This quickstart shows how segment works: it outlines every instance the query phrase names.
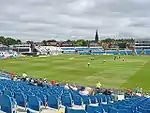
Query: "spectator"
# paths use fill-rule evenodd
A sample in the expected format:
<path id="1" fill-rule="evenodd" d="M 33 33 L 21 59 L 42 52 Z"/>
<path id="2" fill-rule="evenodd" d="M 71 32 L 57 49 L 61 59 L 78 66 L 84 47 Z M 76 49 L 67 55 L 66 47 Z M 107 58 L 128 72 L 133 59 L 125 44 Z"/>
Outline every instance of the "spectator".
<path id="1" fill-rule="evenodd" d="M 14 79 L 12 80 L 16 81 L 17 79 L 17 75 L 14 75 Z"/>
<path id="2" fill-rule="evenodd" d="M 69 90 L 73 90 L 73 86 L 69 85 L 68 84 Z"/>
<path id="3" fill-rule="evenodd" d="M 85 90 L 89 92 L 88 93 L 91 95 L 94 95 L 94 92 L 92 88 L 88 87 L 86 87 Z"/>
<path id="4" fill-rule="evenodd" d="M 22 80 L 25 81 L 26 81 L 27 75 L 25 72 L 22 74 Z"/>
<path id="5" fill-rule="evenodd" d="M 140 92 L 142 95 L 143 90 L 144 89 L 140 88 Z"/>
<path id="6" fill-rule="evenodd" d="M 80 91 L 79 92 L 80 95 L 88 95 L 89 93 L 86 89 L 85 91 L 85 87 L 81 87 Z"/>
<path id="7" fill-rule="evenodd" d="M 56 86 L 60 86 L 60 84 L 58 83 L 56 83 Z"/>
<path id="8" fill-rule="evenodd" d="M 79 90 L 78 89 L 75 84 L 73 87 L 74 92 L 75 91 Z"/>
<path id="9" fill-rule="evenodd" d="M 69 89 L 69 87 L 67 83 L 64 87 L 64 88 Z"/>
<path id="10" fill-rule="evenodd" d="M 55 85 L 55 80 L 52 80 L 51 83 L 53 85 Z"/>
<path id="11" fill-rule="evenodd" d="M 145 96 L 145 97 L 150 98 L 150 96 L 147 92 Z"/>
<path id="12" fill-rule="evenodd" d="M 139 92 L 139 88 L 137 86 L 135 93 L 137 94 Z"/>
<path id="13" fill-rule="evenodd" d="M 130 95 L 131 93 L 131 89 L 128 88 L 126 91 L 126 94 Z"/>
<path id="14" fill-rule="evenodd" d="M 105 95 L 111 95 L 111 91 L 107 89 L 102 93 Z"/>
<path id="15" fill-rule="evenodd" d="M 40 78 L 37 84 L 38 86 L 42 86 L 43 88 L 43 83 L 42 78 Z"/>
<path id="16" fill-rule="evenodd" d="M 15 74 L 16 73 L 12 72 L 9 74 L 13 77 Z"/>
<path id="17" fill-rule="evenodd" d="M 34 81 L 35 83 L 34 79 L 31 78 L 29 82 L 31 82 L 29 84 L 31 85 L 35 85 Z"/>
<path id="18" fill-rule="evenodd" d="M 96 85 L 96 88 L 101 88 L 101 86 L 102 86 L 100 82 L 99 81 Z"/>
<path id="19" fill-rule="evenodd" d="M 47 81 L 47 77 L 46 79 L 45 76 L 43 81 Z"/>

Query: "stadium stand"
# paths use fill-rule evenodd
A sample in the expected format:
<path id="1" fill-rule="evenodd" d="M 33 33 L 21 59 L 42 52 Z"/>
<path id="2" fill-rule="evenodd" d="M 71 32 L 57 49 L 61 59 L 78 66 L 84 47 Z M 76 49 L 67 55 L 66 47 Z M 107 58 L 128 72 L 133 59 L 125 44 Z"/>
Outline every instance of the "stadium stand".
<path id="1" fill-rule="evenodd" d="M 104 53 L 111 55 L 117 55 L 119 53 L 115 50 L 106 50 L 106 52 Z"/>
<path id="2" fill-rule="evenodd" d="M 150 55 L 150 49 L 144 49 L 145 53 L 145 54 Z"/>
<path id="3" fill-rule="evenodd" d="M 103 47 L 63 47 L 47 46 L 35 46 L 34 49 L 36 50 L 36 54 L 39 55 L 58 55 L 63 53 L 64 54 L 72 54 L 89 55 L 117 55 L 117 54 L 124 55 L 131 55 L 133 54 L 132 50 L 127 49 L 121 50 L 104 50 Z M 3 45 L 3 47 L 1 44 L 0 49 L 0 59 L 3 59 L 15 57 L 19 57 L 22 52 L 20 52 L 21 51 L 20 48 L 22 49 L 26 49 L 27 47 L 30 48 L 30 51 L 27 52 L 30 53 L 32 49 L 28 46 L 30 45 L 21 45 L 15 46 L 19 47 L 19 52 L 19 54 L 16 48 L 14 50 L 16 51 L 13 51 L 13 49 L 8 49 L 8 47 Z M 148 48 L 143 48 L 145 49 L 139 48 L 135 48 L 135 54 L 138 55 L 144 54 L 146 55 L 150 55 L 150 49 Z"/>
<path id="4" fill-rule="evenodd" d="M 77 53 L 81 55 L 85 55 L 94 54 L 101 54 L 105 53 L 101 51 L 103 51 L 103 48 L 101 47 L 61 47 L 63 53 L 66 54 L 77 54 Z"/>
<path id="5" fill-rule="evenodd" d="M 135 50 L 137 55 L 140 55 L 142 53 L 142 49 L 137 49 Z"/>
<path id="6" fill-rule="evenodd" d="M 16 58 L 21 56 L 21 55 L 17 53 L 17 52 L 10 49 L 6 46 L 4 45 L 0 45 L 0 61 L 1 59 L 12 58 Z"/>
<path id="7" fill-rule="evenodd" d="M 40 53 L 38 54 L 45 55 L 57 55 L 62 53 L 62 51 L 59 47 L 49 46 L 35 46 L 35 49 Z"/>
<path id="8" fill-rule="evenodd" d="M 0 51 L 0 59 L 13 58 L 19 57 L 20 55 L 16 52 L 11 50 L 8 50 L 4 51 Z"/>
<path id="9" fill-rule="evenodd" d="M 106 95 L 106 94 L 99 93 L 94 95 L 88 94 L 90 95 L 81 95 L 78 90 L 72 90 L 66 89 L 63 85 L 59 86 L 55 85 L 51 85 L 50 87 L 42 86 L 44 87 L 29 85 L 29 81 L 15 81 L 11 80 L 12 76 L 8 73 L 1 73 L 0 76 L 0 110 L 7 113 L 33 113 L 37 112 L 46 113 L 59 113 L 57 112 L 64 113 L 150 113 L 150 98 L 149 98 L 142 96 L 135 96 L 127 94 L 123 94 L 125 95 L 125 99 L 121 100 L 119 100 L 114 96 L 118 96 L 118 94 L 112 93 Z M 5 79 L 2 78 L 7 78 Z"/>
<path id="10" fill-rule="evenodd" d="M 116 54 L 125 55 L 131 55 L 133 54 L 132 50 L 127 49 L 123 50 L 105 50 L 101 47 L 60 47 L 61 50 L 59 51 L 62 51 L 63 54 L 73 54 L 88 55 L 92 54 L 95 55 L 118 55 Z M 142 51 L 142 49 L 135 49 L 136 56 L 137 55 L 141 55 Z M 146 55 L 150 55 L 150 49 L 144 49 L 144 54 Z"/>

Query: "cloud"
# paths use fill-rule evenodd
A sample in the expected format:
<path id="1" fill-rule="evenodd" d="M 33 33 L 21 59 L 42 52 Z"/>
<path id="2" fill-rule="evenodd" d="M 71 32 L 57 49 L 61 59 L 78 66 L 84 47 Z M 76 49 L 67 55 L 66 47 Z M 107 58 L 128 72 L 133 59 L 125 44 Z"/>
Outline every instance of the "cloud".
<path id="1" fill-rule="evenodd" d="M 22 40 L 31 40 L 38 41 L 52 39 L 54 38 L 58 40 L 77 39 L 81 38 L 88 39 L 94 39 L 95 31 L 98 27 L 100 36 L 105 36 L 114 35 L 112 36 L 120 35 L 140 37 L 145 37 L 150 35 L 149 31 L 150 29 L 150 11 L 149 13 L 150 7 L 150 0 L 27 0 L 23 1 L 19 0 L 1 0 L 0 8 L 1 6 L 0 15 L 0 35 L 10 36 L 18 38 Z"/>

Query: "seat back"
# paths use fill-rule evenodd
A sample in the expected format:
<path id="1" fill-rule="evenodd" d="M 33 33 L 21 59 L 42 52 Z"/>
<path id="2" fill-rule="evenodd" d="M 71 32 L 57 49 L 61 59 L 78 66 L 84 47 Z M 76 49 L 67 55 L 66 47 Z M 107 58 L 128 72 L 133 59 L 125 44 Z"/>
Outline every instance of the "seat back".
<path id="1" fill-rule="evenodd" d="M 128 113 L 133 113 L 132 107 L 130 106 L 123 105 L 119 105 L 118 108 L 120 110 L 128 110 Z"/>
<path id="2" fill-rule="evenodd" d="M 150 113 L 150 109 L 146 109 L 141 107 L 139 107 L 139 112 L 146 113 Z"/>
<path id="3" fill-rule="evenodd" d="M 118 113 L 118 109 L 117 109 L 113 107 L 109 107 L 108 109 L 108 113 Z"/>
<path id="4" fill-rule="evenodd" d="M 5 90 L 4 93 L 4 95 L 7 95 L 11 97 L 14 97 L 14 93 L 8 90 Z"/>
<path id="5" fill-rule="evenodd" d="M 89 105 L 91 102 L 89 96 L 81 96 L 83 100 L 83 103 L 87 105 Z"/>
<path id="6" fill-rule="evenodd" d="M 55 96 L 53 95 L 48 95 L 48 107 L 52 108 L 59 109 L 59 103 Z"/>
<path id="7" fill-rule="evenodd" d="M 98 102 L 96 97 L 94 96 L 90 96 L 91 103 L 94 104 Z"/>
<path id="8" fill-rule="evenodd" d="M 40 93 L 37 93 L 36 96 L 40 98 L 44 106 L 46 106 L 47 99 L 46 96 Z"/>
<path id="9" fill-rule="evenodd" d="M 19 92 L 15 92 L 14 96 L 16 100 L 17 104 L 18 105 L 22 107 L 26 107 L 27 98 L 26 97 L 23 93 Z"/>
<path id="10" fill-rule="evenodd" d="M 28 103 L 28 108 L 38 111 L 41 111 L 41 106 L 42 104 L 40 99 L 36 96 L 28 96 L 28 101 L 27 99 Z"/>
<path id="11" fill-rule="evenodd" d="M 105 112 L 108 112 L 110 106 L 111 107 L 113 106 L 109 104 L 101 104 L 100 106 L 103 108 Z"/>
<path id="12" fill-rule="evenodd" d="M 94 106 L 86 105 L 85 110 L 87 111 L 85 112 L 92 113 L 98 112 L 103 113 L 103 110 L 101 106 Z"/>
<path id="13" fill-rule="evenodd" d="M 78 109 L 74 109 L 66 107 L 65 109 L 65 113 L 86 113 L 86 111 L 84 110 Z"/>
<path id="14" fill-rule="evenodd" d="M 131 113 L 131 112 L 129 112 L 127 109 L 120 109 L 118 110 L 118 113 Z M 132 112 L 133 113 L 133 112 Z"/>
<path id="15" fill-rule="evenodd" d="M 63 95 L 61 99 L 62 101 L 62 105 L 70 107 L 72 107 L 72 100 L 70 96 L 67 96 Z"/>
<path id="16" fill-rule="evenodd" d="M 74 104 L 77 105 L 82 106 L 83 104 L 83 99 L 78 95 L 74 95 L 73 98 Z"/>
<path id="17" fill-rule="evenodd" d="M 0 95 L 0 107 L 2 111 L 9 113 L 15 113 L 16 111 L 16 107 L 14 106 L 16 106 L 14 102 L 14 99 L 13 99 L 7 95 Z"/>

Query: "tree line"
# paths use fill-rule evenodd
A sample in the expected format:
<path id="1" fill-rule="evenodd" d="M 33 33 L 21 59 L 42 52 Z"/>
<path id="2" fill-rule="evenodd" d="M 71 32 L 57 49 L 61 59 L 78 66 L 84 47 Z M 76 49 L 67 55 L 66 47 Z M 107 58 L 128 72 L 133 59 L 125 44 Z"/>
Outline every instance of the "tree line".
<path id="1" fill-rule="evenodd" d="M 0 36 L 0 44 L 3 44 L 9 46 L 9 45 L 20 44 L 22 43 L 21 40 L 9 37 Z"/>
<path id="2" fill-rule="evenodd" d="M 54 39 L 50 40 L 43 40 L 42 42 L 45 46 L 48 42 L 49 43 L 53 42 L 58 43 L 56 42 L 61 43 L 65 43 L 72 44 L 72 46 L 88 46 L 92 43 L 96 43 L 95 40 L 86 40 L 82 39 L 76 40 L 71 40 L 69 39 L 65 41 L 57 41 Z M 129 39 L 119 39 L 108 38 L 101 40 L 100 43 L 119 43 L 117 44 L 124 43 L 122 44 L 134 43 L 135 40 L 133 38 Z M 9 37 L 0 36 L 0 43 L 6 45 L 20 44 L 23 42 L 20 40 L 15 38 Z M 37 42 L 31 41 L 26 41 L 27 44 L 32 44 Z"/>
<path id="3" fill-rule="evenodd" d="M 132 38 L 128 39 L 130 38 L 124 39 L 115 39 L 111 38 L 107 38 L 102 40 L 99 42 L 106 43 L 114 42 L 119 43 L 134 43 L 135 40 Z M 71 43 L 83 43 L 81 44 L 85 45 L 89 43 L 96 43 L 95 40 L 86 40 L 82 39 L 76 40 L 72 40 L 68 39 L 68 40 L 62 42 Z M 54 40 L 46 40 L 48 41 L 44 40 L 41 42 L 45 42 L 57 42 L 57 41 L 53 39 Z"/>

